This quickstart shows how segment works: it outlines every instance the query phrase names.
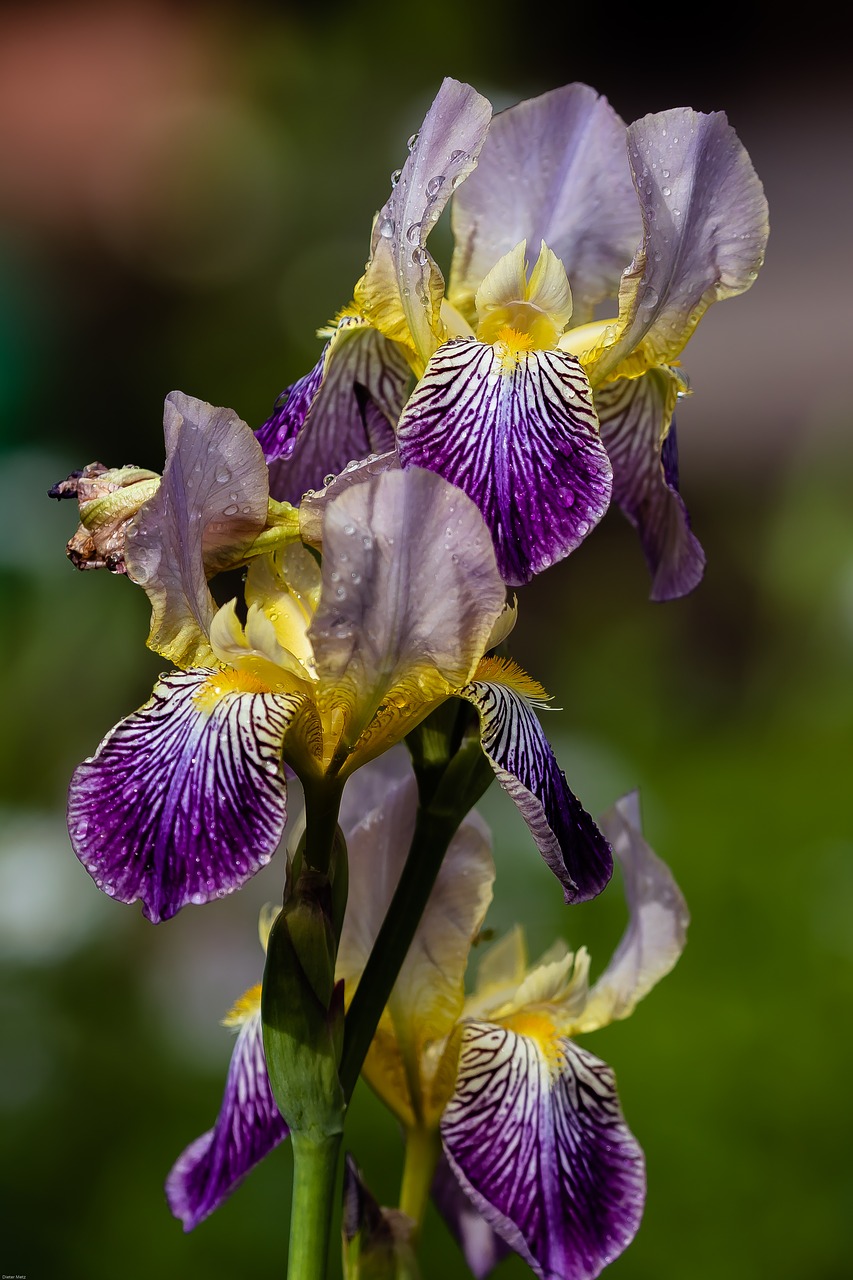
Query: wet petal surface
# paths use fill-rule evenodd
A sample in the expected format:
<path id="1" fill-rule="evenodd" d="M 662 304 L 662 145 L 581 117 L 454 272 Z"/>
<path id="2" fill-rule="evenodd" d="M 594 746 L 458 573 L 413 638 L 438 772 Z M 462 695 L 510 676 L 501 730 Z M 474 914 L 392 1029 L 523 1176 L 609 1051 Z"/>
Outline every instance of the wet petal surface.
<path id="1" fill-rule="evenodd" d="M 520 585 L 575 549 L 607 510 L 611 490 L 611 466 L 598 434 L 598 424 L 587 380 L 575 358 L 558 351 L 525 351 L 514 354 L 472 339 L 456 339 L 438 349 L 403 412 L 398 429 L 398 448 L 403 466 L 427 467 L 459 487 L 475 501 L 492 533 L 498 563 L 506 583 Z"/>
<path id="2" fill-rule="evenodd" d="M 100 888 L 123 903 L 141 899 L 145 916 L 153 922 L 167 919 L 188 903 L 202 903 L 236 890 L 267 862 L 277 847 L 286 817 L 286 787 L 280 761 L 283 737 L 300 700 L 280 695 L 242 691 L 238 674 L 203 670 L 164 676 L 157 683 L 150 701 L 108 733 L 95 755 L 77 768 L 71 781 L 68 809 L 69 832 L 76 854 Z"/>
<path id="3" fill-rule="evenodd" d="M 445 1153 L 459 1181 L 483 1217 L 544 1280 L 590 1280 L 624 1250 L 636 1233 L 642 1213 L 645 1189 L 643 1156 L 622 1117 L 612 1071 L 604 1063 L 562 1036 L 548 1043 L 497 1025 L 472 1021 L 464 1029 L 456 1091 L 440 1127 Z"/>
<path id="4" fill-rule="evenodd" d="M 480 715 L 483 748 L 503 789 L 513 800 L 525 820 L 544 859 L 563 886 L 566 902 L 586 901 L 603 891 L 612 873 L 611 847 L 570 789 L 531 704 L 515 690 L 491 681 L 474 681 L 461 690 L 461 695 L 473 703 Z"/>

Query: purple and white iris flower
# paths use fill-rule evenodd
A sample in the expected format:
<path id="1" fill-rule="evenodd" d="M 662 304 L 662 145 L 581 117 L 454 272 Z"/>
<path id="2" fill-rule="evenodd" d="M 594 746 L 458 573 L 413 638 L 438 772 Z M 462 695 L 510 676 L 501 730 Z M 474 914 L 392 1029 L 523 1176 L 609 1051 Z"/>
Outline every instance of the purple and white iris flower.
<path id="1" fill-rule="evenodd" d="M 537 1275 L 554 1280 L 586 1280 L 595 1276 L 629 1244 L 640 1223 L 645 1191 L 643 1154 L 622 1116 L 612 1071 L 573 1039 L 629 1015 L 642 997 L 673 967 L 683 948 L 689 914 L 671 874 L 641 837 L 636 795 L 620 800 L 603 822 L 621 864 L 630 916 L 625 934 L 601 977 L 590 988 L 588 953 L 557 946 L 530 968 L 520 930 L 514 930 L 483 956 L 472 995 L 464 992 L 465 969 L 491 900 L 494 874 L 488 829 L 472 812 L 450 845 L 433 892 L 364 1063 L 365 1078 L 398 1118 L 417 1152 L 429 1150 L 421 1139 L 434 1135 L 437 1163 L 432 1193 L 479 1280 L 510 1250 L 520 1254 Z M 223 1201 L 253 1165 L 287 1135 L 279 1116 L 271 1114 L 260 1036 L 257 996 L 249 992 L 239 1008 L 247 1013 L 235 1048 L 219 1118 L 213 1131 L 194 1141 L 180 1157 L 166 1183 L 170 1207 L 189 1230 Z M 341 818 L 348 842 L 352 880 L 336 970 L 351 1000 L 396 886 L 415 821 L 417 795 L 414 778 L 391 754 L 362 773 Z"/>
<path id="2" fill-rule="evenodd" d="M 283 760 L 307 786 L 333 778 L 342 783 L 355 769 L 395 744 L 449 696 L 465 699 L 477 709 L 484 751 L 570 901 L 584 900 L 603 890 L 613 868 L 609 845 L 567 785 L 535 713 L 545 691 L 509 661 L 483 655 L 506 635 L 512 617 L 488 532 L 473 501 L 427 469 L 393 470 L 350 485 L 322 508 L 322 565 L 288 525 L 281 526 L 279 544 L 267 552 L 268 471 L 253 432 L 232 413 L 173 392 L 166 400 L 167 460 L 161 482 L 126 528 L 124 556 L 128 576 L 143 587 L 153 604 L 149 646 L 180 668 L 159 678 L 150 701 L 114 728 L 72 778 L 68 810 L 70 835 L 77 855 L 103 891 L 126 903 L 141 899 L 145 916 L 157 923 L 189 903 L 202 903 L 235 890 L 272 857 L 287 819 Z M 243 595 L 217 607 L 207 582 L 218 569 L 248 563 Z"/>
<path id="3" fill-rule="evenodd" d="M 705 559 L 680 498 L 673 414 L 676 400 L 688 390 L 677 359 L 709 304 L 749 288 L 763 260 L 768 228 L 766 200 L 747 154 L 722 113 L 702 114 L 685 107 L 652 114 L 627 127 L 604 99 L 582 83 L 565 86 L 492 116 L 490 104 L 470 87 L 447 78 L 442 85 L 374 223 L 369 260 L 352 302 L 339 316 L 316 368 L 286 391 L 258 435 L 272 468 L 274 496 L 292 500 L 349 461 L 396 445 L 403 465 L 431 468 L 474 499 L 491 531 L 502 576 L 518 585 L 570 553 L 600 520 L 613 494 L 638 531 L 652 575 L 652 598 L 662 600 L 686 593 L 700 579 Z M 426 247 L 427 238 L 451 197 L 455 245 L 448 285 Z M 407 399 L 410 370 L 417 383 Z"/>

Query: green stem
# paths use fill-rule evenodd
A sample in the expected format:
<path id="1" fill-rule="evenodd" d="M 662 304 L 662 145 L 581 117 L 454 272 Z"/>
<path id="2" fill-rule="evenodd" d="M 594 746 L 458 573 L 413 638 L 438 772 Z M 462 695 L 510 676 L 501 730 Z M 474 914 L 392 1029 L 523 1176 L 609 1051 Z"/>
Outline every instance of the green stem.
<path id="1" fill-rule="evenodd" d="M 305 860 L 312 869 L 327 874 L 329 870 L 331 855 L 337 829 L 338 817 L 344 784 L 336 777 L 325 776 L 312 782 L 303 783 L 305 802 L 306 832 L 305 839 Z"/>
<path id="2" fill-rule="evenodd" d="M 291 1138 L 294 1160 L 293 1190 L 288 1259 L 287 1280 L 326 1280 L 339 1152 L 342 1138 L 340 1134 L 319 1138 L 294 1133 Z"/>
<path id="3" fill-rule="evenodd" d="M 417 1127 L 407 1131 L 404 1167 L 399 1208 L 414 1221 L 413 1244 L 417 1242 L 427 1205 L 441 1146 L 440 1137 L 437 1131 Z"/>
<path id="4" fill-rule="evenodd" d="M 461 822 L 492 781 L 493 774 L 478 740 L 471 740 L 459 750 L 445 770 L 429 804 L 419 807 L 414 834 L 405 866 L 346 1016 L 344 1044 L 339 1073 L 345 1099 L 350 1099 L 380 1018 L 407 953 L 437 877 L 446 851 Z"/>

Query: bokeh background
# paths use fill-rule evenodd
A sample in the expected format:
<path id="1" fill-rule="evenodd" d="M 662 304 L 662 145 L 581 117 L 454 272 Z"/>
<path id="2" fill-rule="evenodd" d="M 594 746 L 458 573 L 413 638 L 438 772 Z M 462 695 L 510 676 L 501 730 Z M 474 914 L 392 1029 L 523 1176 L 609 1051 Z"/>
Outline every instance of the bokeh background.
<path id="1" fill-rule="evenodd" d="M 71 855 L 62 812 L 69 773 L 115 722 L 145 700 L 162 662 L 146 651 L 147 601 L 127 581 L 76 573 L 62 555 L 75 512 L 46 501 L 48 485 L 90 460 L 162 466 L 162 398 L 174 388 L 235 409 L 258 426 L 279 391 L 317 359 L 315 332 L 347 299 L 366 255 L 370 221 L 443 75 L 468 79 L 498 107 L 578 78 L 596 86 L 627 120 L 674 104 L 727 111 L 766 185 L 773 223 L 767 262 L 753 291 L 708 313 L 683 360 L 696 392 L 679 416 L 683 489 L 709 558 L 705 583 L 684 602 L 651 606 L 638 543 L 615 510 L 576 555 L 524 590 L 513 654 L 557 695 L 548 728 L 572 783 L 594 813 L 638 785 L 649 839 L 675 870 L 693 913 L 684 959 L 629 1020 L 585 1040 L 617 1069 L 625 1113 L 648 1154 L 649 1202 L 638 1240 L 608 1273 L 615 1279 L 837 1280 L 850 1274 L 853 895 L 850 764 L 853 721 L 853 446 L 850 433 L 851 97 L 841 41 L 778 27 L 770 9 L 704 10 L 688 39 L 685 14 L 586 8 L 559 17 L 515 4 L 241 4 L 65 3 L 0 7 L 0 556 L 3 736 L 0 793 L 2 1272 L 95 1280 L 283 1275 L 290 1155 L 279 1148 L 215 1216 L 186 1238 L 166 1210 L 161 1184 L 175 1156 L 215 1118 L 231 1044 L 217 1020 L 261 971 L 257 908 L 280 895 L 280 857 L 241 894 L 152 929 L 137 911 L 102 898 Z M 562 932 L 604 964 L 624 922 L 619 891 L 568 913 L 509 802 L 495 787 L 484 800 L 500 865 L 493 928 L 523 919 L 535 954 Z M 394 1202 L 401 1163 L 396 1129 L 363 1086 L 354 1100 L 348 1141 L 380 1199 Z M 466 1275 L 450 1236 L 434 1214 L 426 1226 L 424 1277 Z M 496 1273 L 506 1280 L 530 1273 L 514 1259 Z"/>

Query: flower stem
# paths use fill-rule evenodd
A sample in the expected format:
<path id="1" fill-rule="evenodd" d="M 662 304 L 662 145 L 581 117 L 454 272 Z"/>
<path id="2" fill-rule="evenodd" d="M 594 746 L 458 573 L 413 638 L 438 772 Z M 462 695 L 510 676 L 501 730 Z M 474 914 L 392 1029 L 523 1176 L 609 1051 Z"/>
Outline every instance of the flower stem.
<path id="1" fill-rule="evenodd" d="M 414 834 L 405 866 L 346 1016 L 344 1042 L 339 1074 L 345 1098 L 350 1098 L 383 1010 L 412 941 L 450 842 L 464 817 L 484 792 L 493 778 L 493 772 L 484 755 L 478 739 L 471 739 L 463 745 L 449 763 L 429 802 L 419 806 Z"/>
<path id="2" fill-rule="evenodd" d="M 326 1280 L 338 1160 L 342 1134 L 317 1137 L 295 1132 L 292 1136 L 294 1169 L 287 1280 Z"/>

